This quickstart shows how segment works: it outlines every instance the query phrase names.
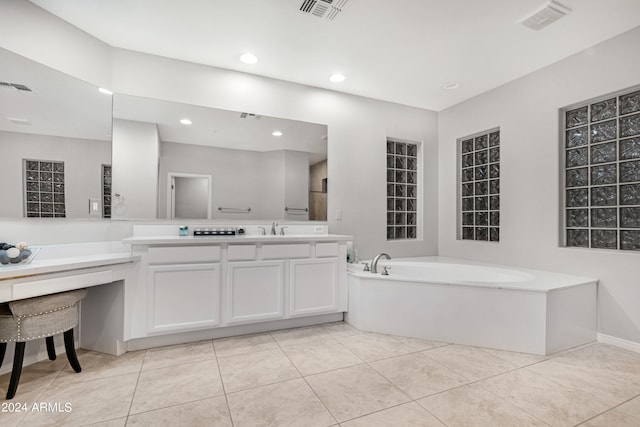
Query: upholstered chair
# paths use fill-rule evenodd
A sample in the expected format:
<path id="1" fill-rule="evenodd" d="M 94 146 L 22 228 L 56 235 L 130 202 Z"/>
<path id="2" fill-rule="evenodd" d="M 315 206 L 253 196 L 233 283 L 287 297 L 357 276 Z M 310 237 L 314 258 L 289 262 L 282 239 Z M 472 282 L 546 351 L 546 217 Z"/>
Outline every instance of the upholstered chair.
<path id="1" fill-rule="evenodd" d="M 15 341 L 15 348 L 12 372 L 6 398 L 11 400 L 15 395 L 21 374 L 26 342 L 38 339 L 45 338 L 48 356 L 51 361 L 56 359 L 54 340 L 54 335 L 63 334 L 67 357 L 72 368 L 77 372 L 82 371 L 75 352 L 73 328 L 77 326 L 79 321 L 79 303 L 87 294 L 86 289 L 77 290 L 8 302 L 0 304 L 0 367 L 4 359 L 7 343 Z"/>

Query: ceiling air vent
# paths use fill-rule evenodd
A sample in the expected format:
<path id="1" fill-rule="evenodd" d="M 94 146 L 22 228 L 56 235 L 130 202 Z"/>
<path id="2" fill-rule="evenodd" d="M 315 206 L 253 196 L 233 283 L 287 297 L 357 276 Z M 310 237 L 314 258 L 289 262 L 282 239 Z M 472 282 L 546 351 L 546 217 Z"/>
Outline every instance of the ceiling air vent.
<path id="1" fill-rule="evenodd" d="M 302 4 L 299 9 L 300 11 L 323 19 L 332 20 L 342 11 L 347 4 L 349 0 L 303 0 Z"/>
<path id="2" fill-rule="evenodd" d="M 25 85 L 16 83 L 4 82 L 0 81 L 0 89 L 7 91 L 23 93 L 33 93 L 33 92 L 30 88 Z"/>
<path id="3" fill-rule="evenodd" d="M 533 30 L 539 30 L 549 25 L 571 12 L 571 9 L 554 0 L 551 0 L 547 5 L 537 12 L 521 21 L 521 24 Z"/>
<path id="4" fill-rule="evenodd" d="M 260 120 L 262 116 L 261 115 L 257 115 L 253 113 L 242 112 L 240 115 L 240 118 L 244 119 L 248 118 L 251 119 Z"/>

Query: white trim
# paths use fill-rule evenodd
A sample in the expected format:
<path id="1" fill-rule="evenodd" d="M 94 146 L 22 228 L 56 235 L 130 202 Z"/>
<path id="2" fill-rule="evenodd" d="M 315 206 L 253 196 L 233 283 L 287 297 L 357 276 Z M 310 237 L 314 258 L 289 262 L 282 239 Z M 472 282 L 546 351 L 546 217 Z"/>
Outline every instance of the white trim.
<path id="1" fill-rule="evenodd" d="M 212 175 L 196 174 L 189 173 L 169 172 L 167 180 L 167 215 L 168 219 L 175 219 L 175 205 L 174 201 L 175 195 L 174 189 L 176 177 L 185 178 L 202 178 L 207 179 L 208 183 L 207 192 L 207 218 L 200 218 L 203 219 L 212 219 Z"/>
<path id="2" fill-rule="evenodd" d="M 623 339 L 609 335 L 597 333 L 596 338 L 598 342 L 611 345 L 631 351 L 635 352 L 640 353 L 640 342 L 636 342 Z"/>
<path id="3" fill-rule="evenodd" d="M 124 343 L 128 351 L 134 351 L 164 346 L 181 344 L 206 340 L 250 334 L 271 332 L 277 330 L 315 325 L 332 322 L 344 321 L 344 313 L 340 312 L 328 314 L 302 317 L 287 319 L 282 319 L 271 321 L 228 326 L 203 330 L 186 332 L 132 339 Z"/>

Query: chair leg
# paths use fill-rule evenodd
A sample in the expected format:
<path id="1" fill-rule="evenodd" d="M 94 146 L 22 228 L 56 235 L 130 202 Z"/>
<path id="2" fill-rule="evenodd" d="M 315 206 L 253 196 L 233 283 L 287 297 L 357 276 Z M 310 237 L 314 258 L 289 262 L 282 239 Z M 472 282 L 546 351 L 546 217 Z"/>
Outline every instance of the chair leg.
<path id="1" fill-rule="evenodd" d="M 25 342 L 16 342 L 15 349 L 12 372 L 9 386 L 7 392 L 6 399 L 9 400 L 15 396 L 20 378 L 21 374 L 25 348 Z"/>
<path id="2" fill-rule="evenodd" d="M 75 372 L 81 372 L 81 367 L 77 358 L 75 349 L 74 340 L 73 329 L 64 332 L 64 340 L 66 352 L 67 357 L 71 366 Z"/>
<path id="3" fill-rule="evenodd" d="M 3 342 L 1 343 L 0 344 L 0 367 L 1 367 L 4 360 L 5 355 L 6 351 L 7 343 Z"/>
<path id="4" fill-rule="evenodd" d="M 48 357 L 50 361 L 56 360 L 56 354 L 54 340 L 54 336 L 49 336 L 51 337 L 46 337 L 46 345 Z"/>

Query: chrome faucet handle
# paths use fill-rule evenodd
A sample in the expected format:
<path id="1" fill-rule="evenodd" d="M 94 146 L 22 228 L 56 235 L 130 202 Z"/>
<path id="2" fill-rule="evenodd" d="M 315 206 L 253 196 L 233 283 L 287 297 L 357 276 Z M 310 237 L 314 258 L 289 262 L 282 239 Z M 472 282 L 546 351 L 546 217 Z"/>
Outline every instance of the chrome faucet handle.
<path id="1" fill-rule="evenodd" d="M 365 264 L 363 270 L 364 271 L 370 271 L 369 264 L 370 263 L 363 263 Z"/>
<path id="2" fill-rule="evenodd" d="M 288 228 L 288 226 L 282 226 L 280 229 L 280 235 L 284 235 L 283 236 L 285 235 L 284 229 Z"/>
<path id="3" fill-rule="evenodd" d="M 383 266 L 383 271 L 382 269 L 381 275 L 389 276 L 387 275 L 389 275 L 389 271 L 387 271 L 391 269 L 391 267 L 385 266 Z"/>
<path id="4" fill-rule="evenodd" d="M 258 226 L 257 229 L 258 227 L 261 231 L 261 235 L 266 235 L 266 227 Z"/>

